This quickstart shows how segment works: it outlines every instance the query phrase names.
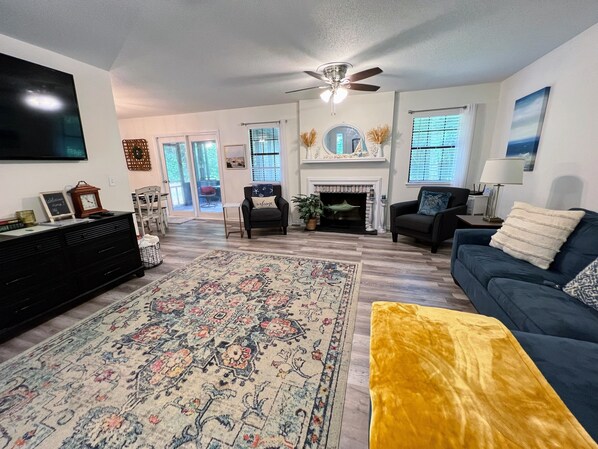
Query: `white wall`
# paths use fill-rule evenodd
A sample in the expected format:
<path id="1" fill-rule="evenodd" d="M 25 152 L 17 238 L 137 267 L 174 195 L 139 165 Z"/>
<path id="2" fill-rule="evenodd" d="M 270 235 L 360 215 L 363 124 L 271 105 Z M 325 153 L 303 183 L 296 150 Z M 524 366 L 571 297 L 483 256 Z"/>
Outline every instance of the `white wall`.
<path id="1" fill-rule="evenodd" d="M 477 183 L 485 161 L 490 153 L 498 103 L 499 87 L 498 83 L 483 84 L 419 91 L 403 92 L 399 93 L 395 117 L 395 135 L 391 173 L 391 181 L 390 204 L 417 198 L 420 186 L 407 186 L 410 154 L 412 123 L 412 115 L 407 112 L 411 110 L 419 110 L 456 107 L 474 103 L 478 104 L 466 186 L 470 188 L 473 182 Z"/>
<path id="2" fill-rule="evenodd" d="M 336 114 L 332 116 L 330 104 L 324 103 L 321 99 L 299 101 L 299 114 L 300 132 L 307 132 L 314 128 L 317 133 L 317 142 L 315 147 L 319 147 L 320 154 L 326 153 L 323 143 L 323 135 L 329 128 L 339 124 L 350 124 L 359 129 L 364 138 L 367 131 L 377 126 L 386 124 L 390 126 L 392 135 L 392 129 L 395 92 L 385 92 L 373 94 L 350 94 L 344 101 L 336 106 Z M 383 154 L 387 160 L 380 162 L 345 162 L 301 164 L 301 193 L 307 193 L 307 177 L 342 178 L 365 177 L 377 177 L 382 178 L 382 194 L 387 194 L 389 178 L 389 160 L 391 148 L 390 142 L 383 145 Z M 306 158 L 306 148 L 301 144 L 300 151 L 301 162 Z M 366 148 L 371 144 L 366 140 Z"/>
<path id="3" fill-rule="evenodd" d="M 598 60 L 596 51 L 598 39 L 598 24 L 587 30 L 510 77 L 501 84 L 499 105 L 492 149 L 492 157 L 505 157 L 515 100 L 547 86 L 552 86 L 534 169 L 524 174 L 524 184 L 520 186 L 506 186 L 499 201 L 499 215 L 505 217 L 515 201 L 525 201 L 537 206 L 559 209 L 567 209 L 571 207 L 582 207 L 592 210 L 598 210 L 598 139 L 596 113 L 598 102 Z"/>
<path id="4" fill-rule="evenodd" d="M 0 217 L 11 217 L 17 210 L 34 209 L 38 221 L 48 221 L 39 199 L 39 192 L 46 191 L 59 190 L 73 186 L 81 179 L 101 189 L 100 196 L 103 206 L 110 210 L 133 210 L 124 155 L 121 145 L 112 92 L 110 76 L 108 72 L 50 51 L 4 36 L 0 34 L 0 47 L 3 53 L 72 74 L 74 78 L 89 161 L 71 162 L 58 162 L 0 161 Z M 113 176 L 117 184 L 111 188 L 108 184 L 108 176 Z"/>
<path id="5" fill-rule="evenodd" d="M 148 185 L 162 185 L 162 172 L 157 145 L 157 137 L 161 136 L 215 131 L 219 133 L 220 150 L 226 145 L 245 144 L 249 156 L 249 145 L 248 128 L 240 123 L 280 120 L 281 138 L 283 157 L 283 196 L 288 197 L 297 193 L 298 187 L 298 149 L 297 108 L 296 104 L 275 105 L 195 113 L 121 120 L 119 123 L 122 139 L 147 139 L 150 150 L 152 170 L 147 172 L 129 171 L 129 179 L 133 189 Z M 224 202 L 240 202 L 243 198 L 243 187 L 251 183 L 251 175 L 249 167 L 243 170 L 225 168 L 221 151 L 221 185 Z"/>

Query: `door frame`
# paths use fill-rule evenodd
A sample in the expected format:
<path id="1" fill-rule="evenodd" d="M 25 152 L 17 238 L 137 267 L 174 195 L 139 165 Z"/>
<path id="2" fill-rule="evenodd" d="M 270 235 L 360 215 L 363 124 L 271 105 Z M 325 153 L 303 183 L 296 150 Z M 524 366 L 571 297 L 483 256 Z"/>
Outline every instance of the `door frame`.
<path id="1" fill-rule="evenodd" d="M 223 170 L 222 165 L 223 157 L 220 144 L 220 139 L 219 130 L 212 131 L 184 132 L 158 135 L 154 136 L 154 139 L 160 161 L 160 173 L 162 186 L 166 185 L 169 193 L 168 198 L 168 209 L 171 216 L 191 217 L 196 218 L 215 219 L 219 219 L 221 216 L 220 212 L 202 212 L 200 206 L 194 162 L 191 146 L 191 141 L 190 137 L 214 137 L 206 140 L 215 140 L 217 149 L 220 181 L 221 201 L 224 205 L 225 191 L 223 184 Z M 189 213 L 185 212 L 175 212 L 173 208 L 172 197 L 168 180 L 166 165 L 162 147 L 160 143 L 160 139 L 171 139 L 176 137 L 185 143 L 186 155 L 188 161 L 189 177 L 191 183 L 194 187 L 190 189 L 191 193 L 193 210 Z"/>

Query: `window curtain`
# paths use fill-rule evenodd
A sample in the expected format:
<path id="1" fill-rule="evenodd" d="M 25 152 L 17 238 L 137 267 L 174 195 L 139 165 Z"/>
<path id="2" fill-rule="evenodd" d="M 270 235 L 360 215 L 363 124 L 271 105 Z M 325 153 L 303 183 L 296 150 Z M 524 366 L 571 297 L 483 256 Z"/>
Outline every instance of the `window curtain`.
<path id="1" fill-rule="evenodd" d="M 477 104 L 469 104 L 465 109 L 460 110 L 461 122 L 457 146 L 454 177 L 451 185 L 457 187 L 466 187 L 467 177 L 469 166 L 475 123 L 477 108 Z"/>

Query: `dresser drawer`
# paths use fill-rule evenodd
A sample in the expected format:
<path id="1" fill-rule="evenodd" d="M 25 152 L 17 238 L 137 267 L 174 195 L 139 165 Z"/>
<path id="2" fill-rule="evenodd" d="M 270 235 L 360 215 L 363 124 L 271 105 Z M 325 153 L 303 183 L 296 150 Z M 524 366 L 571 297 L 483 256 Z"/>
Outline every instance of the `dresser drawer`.
<path id="1" fill-rule="evenodd" d="M 97 224 L 73 231 L 69 231 L 65 233 L 66 242 L 68 246 L 74 246 L 84 244 L 89 244 L 90 241 L 103 238 L 116 233 L 126 232 L 130 234 L 131 230 L 129 219 L 123 217 L 106 223 Z"/>
<path id="2" fill-rule="evenodd" d="M 61 282 L 67 274 L 67 264 L 66 259 L 62 251 L 53 253 L 43 254 L 38 257 L 19 260 L 8 268 L 0 267 L 0 309 L 7 298 L 17 299 L 25 295 L 28 295 L 30 291 L 38 289 L 46 289 L 54 283 Z"/>
<path id="3" fill-rule="evenodd" d="M 60 250 L 62 246 L 60 235 L 52 235 L 40 238 L 24 239 L 10 241 L 5 244 L 0 251 L 0 273 L 10 269 L 14 263 L 18 263 L 24 259 L 29 259 L 33 262 L 35 258 L 39 257 L 47 253 Z"/>
<path id="4" fill-rule="evenodd" d="M 139 254 L 137 250 L 133 250 L 112 260 L 105 261 L 99 264 L 87 267 L 85 270 L 80 272 L 77 277 L 80 287 L 84 288 L 87 290 L 95 289 L 116 279 L 140 268 L 139 258 Z"/>
<path id="5" fill-rule="evenodd" d="M 109 238 L 97 238 L 89 241 L 84 245 L 79 245 L 69 248 L 69 253 L 71 261 L 77 267 L 85 266 L 106 260 L 116 256 L 121 255 L 132 250 L 138 250 L 137 242 L 132 242 L 131 235 L 127 232 L 121 232 L 113 235 Z"/>
<path id="6" fill-rule="evenodd" d="M 3 304 L 0 313 L 0 329 L 8 327 L 27 321 L 36 316 L 62 304 L 69 301 L 74 295 L 74 284 L 63 281 L 54 284 L 44 289 L 38 289 L 32 290 L 27 294 L 17 299 L 12 298 L 10 304 Z"/>

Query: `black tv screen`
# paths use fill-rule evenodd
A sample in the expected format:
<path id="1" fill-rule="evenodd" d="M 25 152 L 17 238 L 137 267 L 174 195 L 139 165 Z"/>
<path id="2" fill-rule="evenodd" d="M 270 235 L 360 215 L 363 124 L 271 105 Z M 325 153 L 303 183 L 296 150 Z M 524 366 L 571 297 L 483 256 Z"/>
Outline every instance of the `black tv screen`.
<path id="1" fill-rule="evenodd" d="M 0 160 L 86 160 L 87 156 L 76 94 L 72 75 L 0 53 Z"/>

